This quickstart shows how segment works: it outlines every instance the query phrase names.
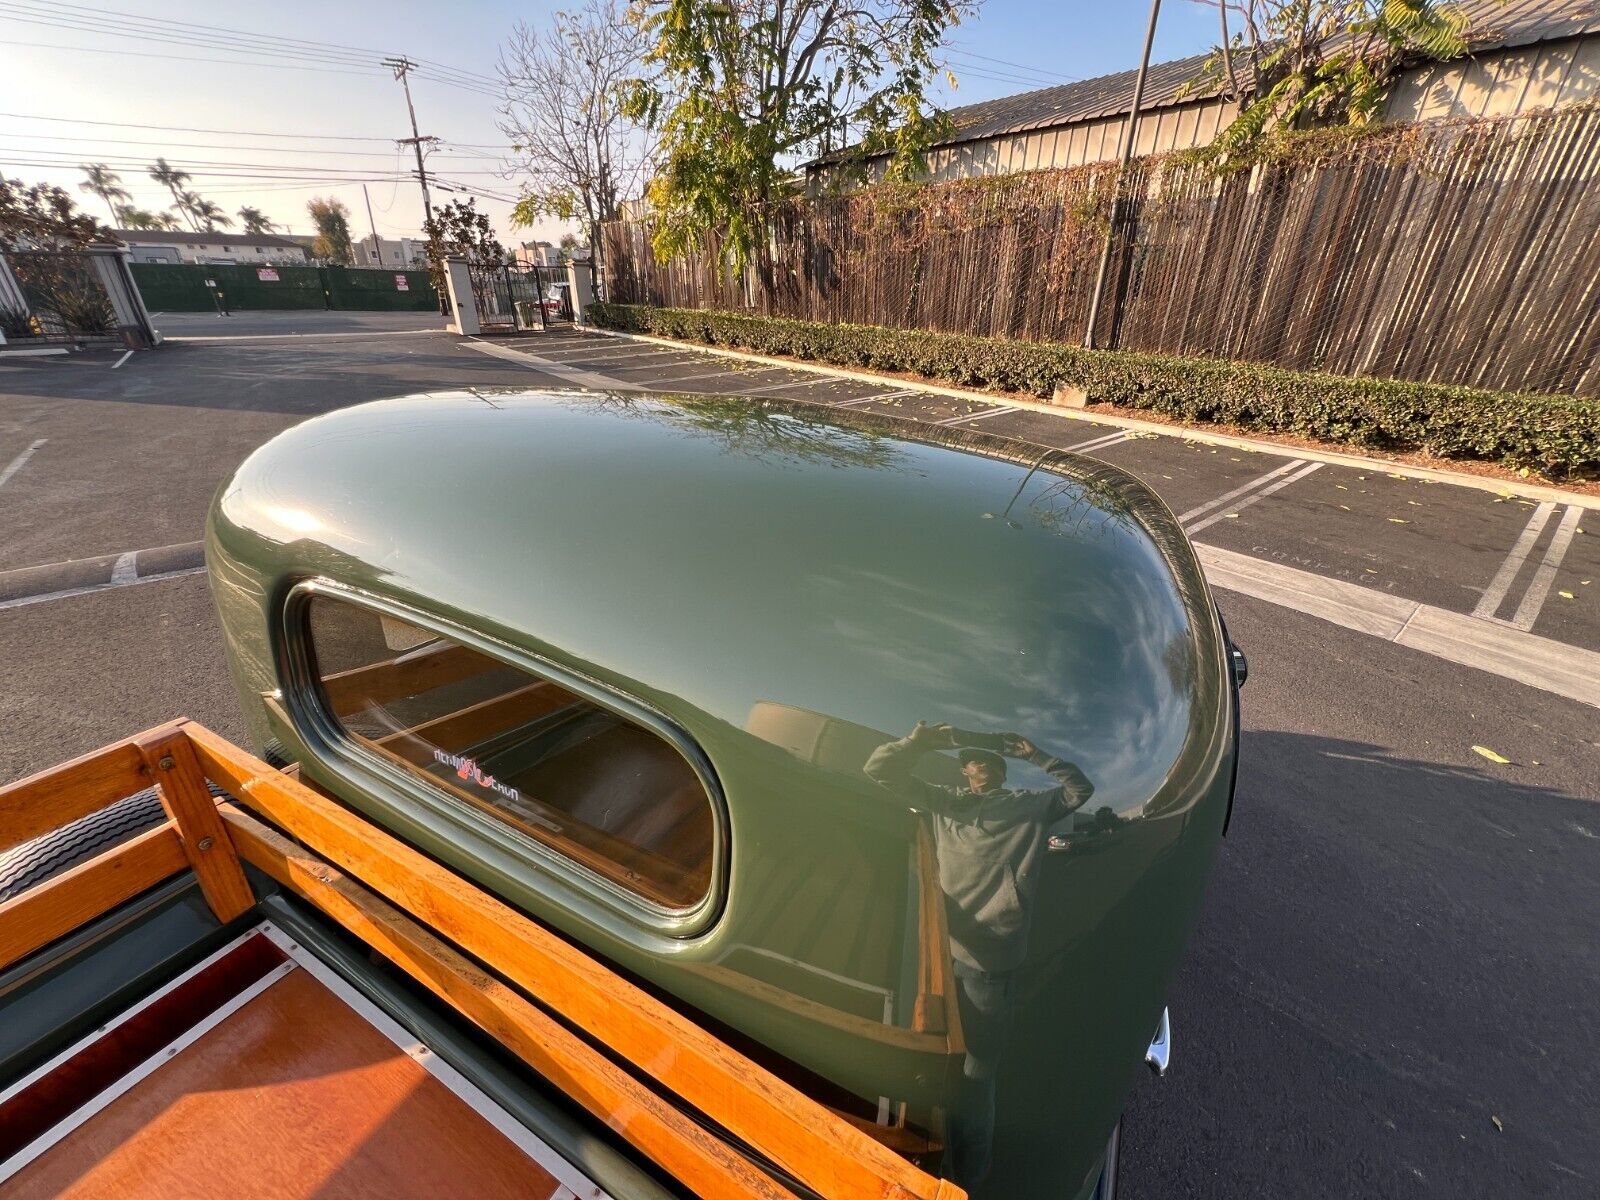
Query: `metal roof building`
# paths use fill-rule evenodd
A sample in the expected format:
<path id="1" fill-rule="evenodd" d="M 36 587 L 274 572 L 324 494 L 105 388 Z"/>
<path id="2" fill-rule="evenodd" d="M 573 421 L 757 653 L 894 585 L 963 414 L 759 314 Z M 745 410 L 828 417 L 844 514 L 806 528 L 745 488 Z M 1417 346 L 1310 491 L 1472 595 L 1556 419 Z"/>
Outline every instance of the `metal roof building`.
<path id="1" fill-rule="evenodd" d="M 1494 116 L 1600 98 L 1600 0 L 1467 0 L 1471 54 L 1461 59 L 1419 65 L 1401 74 L 1386 103 L 1386 119 L 1406 122 L 1444 116 Z M 1138 72 L 1129 70 L 964 106 L 948 112 L 956 131 L 927 155 L 932 179 L 941 180 L 1025 170 L 1065 167 L 1115 158 Z M 1208 144 L 1238 113 L 1237 103 L 1195 86 L 1207 57 L 1203 54 L 1151 65 L 1147 78 L 1135 153 L 1141 155 Z M 1248 67 L 1235 61 L 1241 87 L 1249 88 Z M 826 170 L 821 159 L 809 169 Z"/>

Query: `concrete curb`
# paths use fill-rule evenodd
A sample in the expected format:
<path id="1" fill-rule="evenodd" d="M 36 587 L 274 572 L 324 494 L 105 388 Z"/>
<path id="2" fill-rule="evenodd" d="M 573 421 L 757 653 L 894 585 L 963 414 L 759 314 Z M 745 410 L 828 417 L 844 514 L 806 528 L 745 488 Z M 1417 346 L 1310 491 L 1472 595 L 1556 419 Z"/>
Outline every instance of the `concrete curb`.
<path id="1" fill-rule="evenodd" d="M 201 567 L 204 562 L 203 542 L 192 542 L 17 569 L 0 572 L 0 604 L 34 597 L 131 583 Z"/>
<path id="2" fill-rule="evenodd" d="M 1600 498 L 1544 485 L 1500 480 L 1442 469 L 1422 467 L 1379 457 L 1293 446 L 1275 442 L 1207 431 L 1196 427 L 1174 425 L 1097 413 L 1091 408 L 1076 410 L 1043 402 L 902 379 L 898 377 L 738 351 L 650 335 L 628 334 L 589 326 L 587 331 L 603 336 L 657 344 L 742 361 L 899 388 L 911 387 L 920 392 L 946 396 L 968 402 L 1024 409 L 1062 418 L 1286 457 L 1311 460 L 1363 470 L 1378 470 L 1506 495 L 1600 510 Z"/>

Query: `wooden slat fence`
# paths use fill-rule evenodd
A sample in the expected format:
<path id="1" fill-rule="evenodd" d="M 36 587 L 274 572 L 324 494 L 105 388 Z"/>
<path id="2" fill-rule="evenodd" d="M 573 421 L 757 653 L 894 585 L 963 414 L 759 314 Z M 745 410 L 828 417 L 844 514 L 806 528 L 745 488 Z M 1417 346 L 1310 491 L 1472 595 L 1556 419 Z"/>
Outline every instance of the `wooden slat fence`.
<path id="1" fill-rule="evenodd" d="M 1110 281 L 1095 341 L 1105 347 L 1266 362 L 1292 368 L 1520 390 L 1600 395 L 1600 103 L 1489 120 L 1450 120 L 1388 127 L 1361 137 L 1326 136 L 1283 157 L 1223 177 L 1180 154 L 1137 160 L 1124 175 Z M 718 238 L 668 265 L 655 262 L 644 222 L 613 222 L 604 232 L 612 299 L 626 303 L 739 310 L 800 318 L 1080 344 L 1116 177 L 1112 165 L 1095 165 L 935 184 L 896 205 L 879 189 L 798 202 L 775 214 L 770 270 L 729 271 L 718 265 Z"/>

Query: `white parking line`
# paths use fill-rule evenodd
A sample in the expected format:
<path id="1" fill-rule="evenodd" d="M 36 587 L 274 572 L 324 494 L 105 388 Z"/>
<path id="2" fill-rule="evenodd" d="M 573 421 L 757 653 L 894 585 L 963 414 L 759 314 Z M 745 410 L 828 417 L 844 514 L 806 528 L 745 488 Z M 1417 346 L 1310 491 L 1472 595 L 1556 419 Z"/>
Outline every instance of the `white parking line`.
<path id="1" fill-rule="evenodd" d="M 542 372 L 574 385 L 604 391 L 615 390 L 621 382 L 611 377 L 585 371 L 541 358 L 535 355 L 516 351 L 506 347 L 473 340 L 464 344 L 482 353 L 509 361 L 528 369 Z"/>
<path id="2" fill-rule="evenodd" d="M 597 362 L 621 358 L 643 358 L 688 353 L 679 350 L 632 347 L 617 349 L 609 348 L 597 350 L 589 347 L 539 350 L 540 356 L 554 359 L 559 355 L 574 358 L 585 358 L 589 361 Z M 568 357 L 563 357 L 558 361 L 569 361 Z"/>
<path id="3" fill-rule="evenodd" d="M 932 423 L 944 426 L 954 426 L 973 421 L 983 420 L 1006 413 L 1020 411 L 1015 408 L 1007 406 L 1001 406 L 979 413 L 971 413 L 960 416 L 938 420 Z"/>
<path id="4" fill-rule="evenodd" d="M 1307 464 L 1292 474 L 1287 475 L 1273 483 L 1249 494 L 1232 505 L 1232 512 L 1220 509 L 1200 520 L 1186 526 L 1186 532 L 1192 536 L 1221 520 L 1236 516 L 1239 511 L 1256 503 L 1268 496 L 1320 469 L 1326 464 L 1317 462 Z"/>
<path id="5" fill-rule="evenodd" d="M 42 438 L 36 440 L 8 464 L 3 471 L 0 471 L 0 486 L 4 485 L 28 460 L 48 439 Z"/>
<path id="6" fill-rule="evenodd" d="M 1493 622 L 1435 607 L 1206 544 L 1194 547 L 1211 585 L 1250 596 L 1446 660 L 1600 708 L 1600 654 Z"/>
<path id="7" fill-rule="evenodd" d="M 1123 429 L 1063 448 L 1068 452 L 1075 453 L 1086 453 L 1096 450 L 1102 449 L 1129 439 L 1133 436 L 1132 431 Z"/>
<path id="8" fill-rule="evenodd" d="M 1 611 L 132 586 L 202 574 L 208 569 L 204 566 L 200 566 L 145 576 L 126 577 L 119 579 L 114 576 L 111 581 L 69 588 L 53 592 L 18 597 L 0 602 Z M 123 565 L 119 559 L 117 570 Z"/>
<path id="9" fill-rule="evenodd" d="M 1536 507 L 1527 524 L 1473 611 L 1473 616 L 1484 619 L 1493 618 L 1501 603 L 1538 539 L 1556 506 L 1553 502 L 1543 502 Z"/>
<path id="10" fill-rule="evenodd" d="M 768 392 L 778 391 L 785 388 L 793 387 L 818 386 L 820 381 L 789 379 L 781 382 L 754 388 L 745 388 L 740 390 L 739 395 L 750 395 Z"/>
<path id="11" fill-rule="evenodd" d="M 1535 576 L 1510 622 L 1513 627 L 1523 630 L 1531 629 L 1547 597 L 1555 575 L 1572 541 L 1579 522 L 1584 517 L 1585 509 L 1570 505 L 1563 516 Z"/>
<path id="12" fill-rule="evenodd" d="M 1178 520 L 1185 524 L 1229 502 L 1294 470 L 1304 464 L 1305 460 L 1293 460 L 1214 499 L 1198 506 L 1180 515 Z"/>
<path id="13" fill-rule="evenodd" d="M 765 367 L 747 371 L 734 372 L 726 368 L 700 374 L 670 379 L 663 379 L 652 384 L 650 390 L 671 392 L 680 384 L 716 378 L 742 378 L 755 374 L 781 370 L 790 371 L 788 367 Z M 630 386 L 639 387 L 638 383 Z"/>
<path id="14" fill-rule="evenodd" d="M 124 353 L 114 364 L 113 362 L 111 369 L 116 369 L 121 366 L 133 355 L 134 351 L 130 350 Z"/>
<path id="15" fill-rule="evenodd" d="M 120 555 L 114 564 L 109 580 L 110 583 L 117 584 L 133 582 L 138 578 L 137 565 L 137 551 L 128 551 Z"/>
<path id="16" fill-rule="evenodd" d="M 838 401 L 828 402 L 830 407 L 853 409 L 885 399 L 909 393 L 891 392 L 847 399 Z"/>

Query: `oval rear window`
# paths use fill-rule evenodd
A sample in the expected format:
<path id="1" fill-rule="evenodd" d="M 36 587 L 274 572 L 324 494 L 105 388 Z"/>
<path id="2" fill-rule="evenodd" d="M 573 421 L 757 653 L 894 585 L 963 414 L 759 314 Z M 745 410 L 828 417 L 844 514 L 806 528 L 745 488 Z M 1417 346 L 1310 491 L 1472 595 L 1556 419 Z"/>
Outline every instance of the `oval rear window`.
<path id="1" fill-rule="evenodd" d="M 436 794 L 470 807 L 659 906 L 684 910 L 705 898 L 710 888 L 716 832 L 712 803 L 699 776 L 682 754 L 661 736 L 586 697 L 417 625 L 348 601 L 321 594 L 311 596 L 305 613 L 310 667 L 324 712 L 353 744 L 403 769 Z"/>

